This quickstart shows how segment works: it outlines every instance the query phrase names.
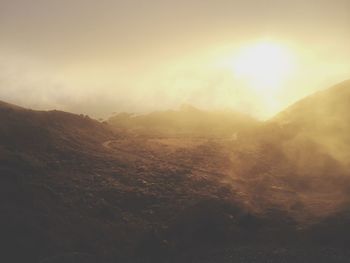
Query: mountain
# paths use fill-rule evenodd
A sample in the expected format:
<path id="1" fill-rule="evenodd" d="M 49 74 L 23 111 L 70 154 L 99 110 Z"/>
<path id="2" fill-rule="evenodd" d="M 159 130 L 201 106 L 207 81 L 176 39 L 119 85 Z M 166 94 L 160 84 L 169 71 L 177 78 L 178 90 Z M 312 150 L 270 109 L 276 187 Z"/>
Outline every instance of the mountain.
<path id="1" fill-rule="evenodd" d="M 228 111 L 210 111 L 200 110 L 190 105 L 182 105 L 179 110 L 159 111 L 141 115 L 136 115 L 125 113 L 120 113 L 110 118 L 108 122 L 112 126 L 119 129 L 124 129 L 139 134 L 157 136 L 184 136 L 225 137 L 230 137 L 237 133 L 246 131 L 258 125 L 259 122 L 247 115 L 240 113 L 227 110 Z"/>

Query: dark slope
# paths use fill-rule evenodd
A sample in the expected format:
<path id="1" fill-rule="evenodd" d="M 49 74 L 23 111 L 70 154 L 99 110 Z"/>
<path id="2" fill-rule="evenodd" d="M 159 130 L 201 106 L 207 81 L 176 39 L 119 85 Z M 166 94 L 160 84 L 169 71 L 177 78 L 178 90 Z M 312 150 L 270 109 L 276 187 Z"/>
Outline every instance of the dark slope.
<path id="1" fill-rule="evenodd" d="M 80 142 L 92 144 L 106 140 L 112 135 L 111 131 L 104 125 L 95 120 L 91 119 L 87 116 L 79 115 L 58 111 L 35 111 L 22 108 L 9 104 L 0 101 L 0 144 L 9 148 L 20 149 L 46 149 L 46 147 L 59 147 L 60 143 L 66 142 L 76 144 L 77 147 Z"/>
<path id="2" fill-rule="evenodd" d="M 78 224 L 73 221 L 79 222 L 80 212 L 86 210 L 82 204 L 73 200 L 84 197 L 87 185 L 83 183 L 90 179 L 89 170 L 94 167 L 94 161 L 99 159 L 98 154 L 102 149 L 101 142 L 115 137 L 107 126 L 87 117 L 58 111 L 33 111 L 2 102 L 0 103 L 0 228 L 0 239 L 1 257 L 0 262 L 37 262 L 40 258 L 67 250 L 70 246 L 73 250 L 77 245 L 73 243 L 82 239 L 83 229 L 88 229 L 87 224 L 94 219 L 83 220 Z"/>
<path id="3" fill-rule="evenodd" d="M 17 110 L 25 110 L 25 108 L 21 107 L 20 106 L 9 103 L 2 101 L 0 101 L 0 108 L 4 110 L 8 109 Z"/>
<path id="4" fill-rule="evenodd" d="M 52 169 L 52 167 L 59 166 L 61 162 L 72 162 L 73 158 L 78 158 L 86 152 L 92 152 L 101 147 L 101 143 L 106 140 L 115 137 L 108 126 L 86 116 L 81 116 L 69 113 L 58 111 L 35 111 L 26 109 L 13 105 L 2 102 L 0 102 L 0 164 L 1 162 L 0 170 L 4 174 L 8 173 L 12 171 L 16 173 L 19 171 L 27 172 L 37 168 L 39 169 Z"/>

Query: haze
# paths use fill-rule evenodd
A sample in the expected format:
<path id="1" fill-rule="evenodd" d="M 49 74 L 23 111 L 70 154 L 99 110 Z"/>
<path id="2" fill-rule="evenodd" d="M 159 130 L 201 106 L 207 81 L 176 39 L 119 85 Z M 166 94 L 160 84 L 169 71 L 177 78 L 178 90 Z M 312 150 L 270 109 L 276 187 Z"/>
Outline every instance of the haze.
<path id="1" fill-rule="evenodd" d="M 105 117 L 114 112 L 122 111 L 143 112 L 177 107 L 185 103 L 204 109 L 229 109 L 238 110 L 263 119 L 268 118 L 302 97 L 350 77 L 350 2 L 346 0 L 272 1 L 193 0 L 181 1 L 94 1 L 86 0 L 34 1 L 0 0 L 0 99 L 36 109 L 56 109 L 89 114 L 95 117 Z M 234 65 L 246 50 L 264 44 L 282 49 L 291 61 L 280 76 L 260 85 L 259 73 L 249 71 L 248 77 L 242 78 Z M 257 69 L 264 68 L 266 56 L 253 56 L 250 69 L 261 57 L 263 61 Z M 276 67 L 269 67 L 266 73 L 275 76 L 279 63 Z"/>

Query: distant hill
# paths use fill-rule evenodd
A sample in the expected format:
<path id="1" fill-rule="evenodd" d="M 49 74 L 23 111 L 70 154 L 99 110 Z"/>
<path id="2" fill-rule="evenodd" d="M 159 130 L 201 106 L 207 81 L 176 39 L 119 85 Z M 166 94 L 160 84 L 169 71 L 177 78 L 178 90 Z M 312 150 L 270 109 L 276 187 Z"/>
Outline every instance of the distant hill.
<path id="1" fill-rule="evenodd" d="M 259 124 L 258 121 L 247 115 L 240 113 L 227 110 L 228 111 L 208 111 L 198 109 L 189 105 L 184 105 L 178 110 L 159 111 L 141 115 L 136 115 L 125 113 L 120 113 L 110 118 L 108 121 L 113 127 L 120 129 L 125 129 L 136 133 L 145 135 L 172 136 L 208 136 L 225 137 L 234 135 L 236 133 L 251 129 Z"/>

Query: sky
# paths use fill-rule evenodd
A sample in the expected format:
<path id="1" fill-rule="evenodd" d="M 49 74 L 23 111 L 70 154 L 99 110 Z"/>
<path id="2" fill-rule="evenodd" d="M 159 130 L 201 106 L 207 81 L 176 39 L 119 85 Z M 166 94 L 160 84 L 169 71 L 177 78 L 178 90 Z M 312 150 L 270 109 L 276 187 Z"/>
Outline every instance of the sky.
<path id="1" fill-rule="evenodd" d="M 106 117 L 117 111 L 144 112 L 175 108 L 183 104 L 190 104 L 203 109 L 228 109 L 241 111 L 261 119 L 267 119 L 294 102 L 318 90 L 323 89 L 350 78 L 350 1 L 346 0 L 246 0 L 242 1 L 234 0 L 129 0 L 125 1 L 111 0 L 0 0 L 0 99 L 34 109 L 55 109 L 88 114 L 94 117 Z"/>

